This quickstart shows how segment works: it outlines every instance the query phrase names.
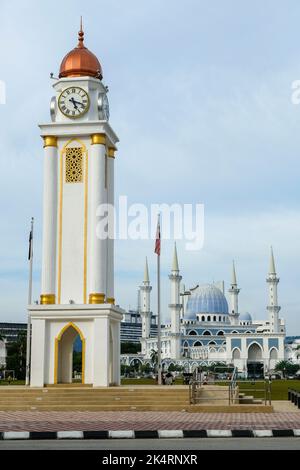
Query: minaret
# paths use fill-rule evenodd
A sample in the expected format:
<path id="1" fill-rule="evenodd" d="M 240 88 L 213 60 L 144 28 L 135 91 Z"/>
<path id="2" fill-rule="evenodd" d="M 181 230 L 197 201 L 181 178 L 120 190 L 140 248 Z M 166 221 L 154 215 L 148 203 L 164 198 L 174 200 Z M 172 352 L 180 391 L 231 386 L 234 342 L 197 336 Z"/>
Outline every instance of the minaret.
<path id="1" fill-rule="evenodd" d="M 140 287 L 140 295 L 142 324 L 142 339 L 146 339 L 150 337 L 151 318 L 150 303 L 150 293 L 152 289 L 150 285 L 147 257 L 146 257 L 144 273 L 144 279 L 142 284 Z M 142 352 L 144 355 L 145 351 L 146 346 L 144 341 L 142 344 L 143 345 Z"/>
<path id="2" fill-rule="evenodd" d="M 238 325 L 239 314 L 238 309 L 238 295 L 240 291 L 240 290 L 237 285 L 237 283 L 235 267 L 234 261 L 233 260 L 232 271 L 231 287 L 228 291 L 230 296 L 230 315 L 231 323 L 234 325 Z"/>
<path id="3" fill-rule="evenodd" d="M 181 309 L 180 296 L 180 282 L 182 277 L 179 273 L 179 269 L 177 251 L 176 244 L 175 242 L 171 273 L 169 277 L 171 285 L 171 303 L 169 304 L 171 320 L 171 331 L 172 335 L 179 335 L 180 331 L 180 313 Z M 172 342 L 171 346 L 172 358 L 178 358 L 180 347 L 178 340 L 175 337 L 175 341 Z"/>
<path id="4" fill-rule="evenodd" d="M 279 283 L 279 279 L 276 274 L 275 263 L 274 259 L 273 250 L 271 246 L 270 263 L 268 276 L 266 280 L 268 284 L 269 288 L 269 304 L 267 308 L 269 314 L 270 332 L 273 333 L 279 333 L 279 319 L 278 314 L 281 308 L 278 304 L 277 291 L 277 284 Z"/>

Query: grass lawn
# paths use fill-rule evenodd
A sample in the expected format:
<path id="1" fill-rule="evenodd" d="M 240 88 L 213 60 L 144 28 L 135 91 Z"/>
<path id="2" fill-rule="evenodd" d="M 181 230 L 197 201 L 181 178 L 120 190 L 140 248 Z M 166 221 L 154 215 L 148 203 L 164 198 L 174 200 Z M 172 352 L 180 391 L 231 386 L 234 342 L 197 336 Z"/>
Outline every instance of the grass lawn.
<path id="1" fill-rule="evenodd" d="M 288 400 L 288 390 L 289 388 L 297 390 L 300 392 L 300 380 L 273 380 L 271 384 L 271 394 L 272 400 Z M 254 382 L 246 381 L 248 382 L 239 381 L 237 382 L 239 386 L 240 391 L 242 392 L 246 389 L 248 390 L 244 392 L 248 395 L 252 395 L 256 398 L 264 398 L 264 392 L 259 392 L 255 390 L 260 389 L 264 389 L 264 382 L 259 380 Z M 219 382 L 218 381 L 217 385 L 227 385 L 227 384 Z"/>
<path id="2" fill-rule="evenodd" d="M 272 400 L 288 400 L 288 388 L 296 389 L 300 391 L 300 380 L 273 380 L 271 385 L 272 389 Z M 249 389 L 245 393 L 252 396 L 259 398 L 265 397 L 263 392 L 255 392 L 255 389 L 264 389 L 264 382 L 260 381 L 256 381 L 255 385 L 251 385 L 251 382 L 247 382 L 239 381 L 238 384 L 240 388 L 241 392 L 245 389 Z M 123 378 L 121 382 L 122 385 L 155 385 L 155 380 L 153 379 L 143 378 L 139 379 L 135 378 Z M 175 385 L 182 385 L 183 383 L 182 378 L 176 378 Z M 226 385 L 223 383 L 219 383 L 219 385 Z"/>
<path id="3" fill-rule="evenodd" d="M 135 378 L 122 378 L 121 381 L 121 385 L 155 385 L 156 383 L 155 379 L 147 378 L 143 378 L 139 379 Z M 178 385 L 183 385 L 183 379 L 181 378 L 176 378 L 175 380 L 175 384 Z"/>
<path id="4" fill-rule="evenodd" d="M 288 388 L 295 389 L 300 391 L 300 380 L 273 380 L 271 384 L 271 392 L 272 400 L 288 400 Z M 241 391 L 246 388 L 248 389 L 263 388 L 263 382 L 256 382 L 256 386 L 251 386 L 251 382 L 244 383 L 241 381 L 238 383 Z M 262 393 L 258 394 L 252 393 L 251 391 L 247 391 L 247 394 L 252 395 L 259 397 L 263 396 Z"/>
<path id="5" fill-rule="evenodd" d="M 11 381 L 9 385 L 9 382 L 6 380 L 0 380 L 0 386 L 11 385 L 25 385 L 25 380 L 19 380 Z"/>

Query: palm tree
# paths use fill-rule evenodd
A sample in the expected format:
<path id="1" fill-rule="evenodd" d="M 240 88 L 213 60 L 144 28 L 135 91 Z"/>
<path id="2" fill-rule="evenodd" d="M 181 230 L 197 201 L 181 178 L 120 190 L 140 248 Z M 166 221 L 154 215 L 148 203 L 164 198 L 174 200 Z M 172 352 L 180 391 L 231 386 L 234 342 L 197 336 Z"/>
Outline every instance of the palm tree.
<path id="1" fill-rule="evenodd" d="M 156 369 L 158 364 L 158 351 L 157 351 L 153 349 L 152 349 L 150 354 L 150 358 L 153 365 L 154 369 Z"/>

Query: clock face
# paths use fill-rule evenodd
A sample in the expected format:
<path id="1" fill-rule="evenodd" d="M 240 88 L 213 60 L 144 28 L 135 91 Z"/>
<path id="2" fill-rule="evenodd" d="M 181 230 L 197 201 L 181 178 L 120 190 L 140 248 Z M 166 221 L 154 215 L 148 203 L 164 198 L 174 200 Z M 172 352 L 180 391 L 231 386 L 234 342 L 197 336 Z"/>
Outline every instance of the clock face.
<path id="1" fill-rule="evenodd" d="M 109 119 L 110 114 L 109 111 L 109 103 L 106 94 L 100 93 L 99 92 L 98 99 L 98 111 L 99 119 L 108 121 Z"/>
<path id="2" fill-rule="evenodd" d="M 109 119 L 110 114 L 109 109 L 109 104 L 108 99 L 106 95 L 104 95 L 103 98 L 103 113 L 104 119 L 108 121 Z"/>
<path id="3" fill-rule="evenodd" d="M 69 87 L 64 90 L 60 95 L 58 99 L 58 105 L 61 112 L 66 116 L 70 118 L 76 118 L 80 117 L 88 111 L 90 104 L 89 96 L 86 91 L 81 88 L 77 87 Z"/>

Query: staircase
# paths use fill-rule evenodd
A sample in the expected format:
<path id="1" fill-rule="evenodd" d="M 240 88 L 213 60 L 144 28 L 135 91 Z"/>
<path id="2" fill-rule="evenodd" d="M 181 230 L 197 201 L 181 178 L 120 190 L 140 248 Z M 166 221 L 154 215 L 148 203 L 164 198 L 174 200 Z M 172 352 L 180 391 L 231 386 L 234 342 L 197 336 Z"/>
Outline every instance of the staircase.
<path id="1" fill-rule="evenodd" d="M 239 404 L 250 404 L 261 405 L 263 404 L 263 400 L 261 399 L 256 399 L 251 395 L 247 395 L 244 393 L 239 393 L 239 397 L 238 400 Z"/>
<path id="2" fill-rule="evenodd" d="M 160 387 L 156 386 L 128 386 L 105 388 L 94 388 L 87 386 L 73 386 L 53 386 L 40 389 L 31 389 L 26 387 L 16 386 L 4 386 L 0 388 L 0 411 L 186 411 L 190 408 L 188 387 L 182 386 L 164 386 Z"/>

